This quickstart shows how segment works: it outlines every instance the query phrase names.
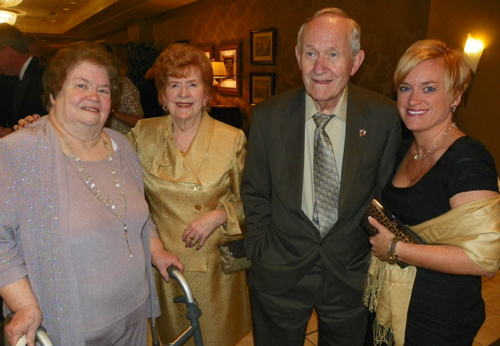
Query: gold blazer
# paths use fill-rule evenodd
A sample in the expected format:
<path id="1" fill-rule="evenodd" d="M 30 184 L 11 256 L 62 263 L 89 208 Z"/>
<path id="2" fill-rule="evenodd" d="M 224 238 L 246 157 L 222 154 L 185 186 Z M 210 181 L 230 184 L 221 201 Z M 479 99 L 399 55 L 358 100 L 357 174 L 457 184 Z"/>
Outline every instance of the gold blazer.
<path id="1" fill-rule="evenodd" d="M 246 139 L 244 133 L 238 129 L 213 119 L 204 112 L 198 132 L 187 152 L 183 155 L 174 144 L 172 118 L 168 116 L 140 120 L 127 136 L 137 151 L 144 171 L 145 192 L 153 219 L 157 227 L 159 235 L 166 249 L 179 256 L 187 271 L 205 272 L 208 266 L 213 267 L 221 265 L 217 244 L 223 241 L 225 232 L 231 235 L 241 235 L 244 225 L 243 207 L 240 197 L 240 184 L 246 153 Z M 225 208 L 227 213 L 227 226 L 217 228 L 198 252 L 195 248 L 186 248 L 181 236 L 187 226 L 203 214 L 219 208 Z"/>

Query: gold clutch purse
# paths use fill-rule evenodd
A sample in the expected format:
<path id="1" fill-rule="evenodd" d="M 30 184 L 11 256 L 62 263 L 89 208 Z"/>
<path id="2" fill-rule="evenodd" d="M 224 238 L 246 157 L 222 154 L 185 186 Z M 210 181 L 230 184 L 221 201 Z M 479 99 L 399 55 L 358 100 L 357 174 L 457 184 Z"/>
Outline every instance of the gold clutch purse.
<path id="1" fill-rule="evenodd" d="M 224 240 L 224 242 L 218 245 L 220 254 L 221 263 L 221 267 L 222 271 L 226 274 L 236 273 L 237 272 L 246 270 L 251 267 L 251 261 L 247 259 L 244 247 L 244 239 L 237 239 L 239 240 L 229 241 Z"/>
<path id="2" fill-rule="evenodd" d="M 372 236 L 377 234 L 379 231 L 368 222 L 368 217 L 372 216 L 381 224 L 394 234 L 399 240 L 407 243 L 426 244 L 414 231 L 399 220 L 388 210 L 384 207 L 375 199 L 373 199 L 360 221 L 360 225 Z"/>

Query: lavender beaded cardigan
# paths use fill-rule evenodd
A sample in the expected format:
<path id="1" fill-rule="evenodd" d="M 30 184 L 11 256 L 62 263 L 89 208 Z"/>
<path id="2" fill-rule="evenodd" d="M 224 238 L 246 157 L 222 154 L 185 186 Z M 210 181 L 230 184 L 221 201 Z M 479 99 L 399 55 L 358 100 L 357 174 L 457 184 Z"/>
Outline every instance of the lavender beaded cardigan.
<path id="1" fill-rule="evenodd" d="M 65 188 L 67 182 L 61 166 L 64 159 L 59 139 L 46 116 L 31 126 L 0 139 L 0 288 L 28 276 L 43 313 L 43 324 L 49 332 L 54 345 L 84 345 L 84 339 L 76 276 L 72 261 L 61 262 L 61 258 L 70 258 L 69 249 L 60 246 L 62 240 L 69 235 L 59 231 L 68 227 L 70 221 L 68 215 L 68 203 L 60 192 Z M 151 294 L 148 303 L 150 316 L 159 316 L 158 301 L 152 275 L 149 238 L 157 235 L 156 228 L 150 218 L 143 228 L 142 239 L 147 264 L 146 269 Z M 123 151 L 124 167 L 132 171 L 139 187 L 143 192 L 143 179 L 140 163 L 134 150 L 125 137 L 112 130 L 104 129 Z"/>

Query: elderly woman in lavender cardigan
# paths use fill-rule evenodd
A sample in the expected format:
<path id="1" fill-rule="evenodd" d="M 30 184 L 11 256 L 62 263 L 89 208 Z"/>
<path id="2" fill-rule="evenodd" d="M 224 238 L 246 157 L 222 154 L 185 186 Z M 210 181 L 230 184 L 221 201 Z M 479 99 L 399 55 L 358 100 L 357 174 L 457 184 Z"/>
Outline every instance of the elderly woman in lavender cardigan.
<path id="1" fill-rule="evenodd" d="M 33 346 L 35 331 L 42 321 L 55 345 L 147 345 L 147 315 L 154 314 L 155 293 L 151 273 L 151 261 L 168 281 L 167 266 L 174 265 L 183 269 L 178 257 L 166 252 L 149 217 L 148 207 L 144 197 L 142 171 L 134 150 L 123 136 L 103 127 L 120 87 L 118 72 L 111 57 L 101 46 L 91 43 L 77 42 L 59 51 L 48 66 L 44 78 L 46 106 L 50 109 L 49 114 L 34 125 L 0 139 L 0 290 L 8 311 L 16 312 L 11 322 L 5 329 L 10 344 L 14 346 L 22 336 L 26 334 L 29 346 Z"/>

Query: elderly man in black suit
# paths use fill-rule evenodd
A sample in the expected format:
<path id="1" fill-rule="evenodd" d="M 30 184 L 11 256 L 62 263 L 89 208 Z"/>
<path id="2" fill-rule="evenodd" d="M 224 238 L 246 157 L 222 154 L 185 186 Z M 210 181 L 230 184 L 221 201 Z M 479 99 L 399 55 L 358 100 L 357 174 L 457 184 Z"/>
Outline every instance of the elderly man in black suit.
<path id="1" fill-rule="evenodd" d="M 0 98 L 0 127 L 9 129 L 16 125 L 18 121 L 31 114 L 38 114 L 45 115 L 46 111 L 42 101 L 43 89 L 43 84 L 42 80 L 44 71 L 39 59 L 30 54 L 26 37 L 20 30 L 6 23 L 0 23 L 0 69 L 4 75 L 0 80 L 3 87 L 0 89 L 7 89 L 11 91 L 8 97 L 4 97 Z M 13 82 L 8 76 L 18 76 Z M 9 82 L 14 85 L 8 87 Z M 0 133 L 8 132 L 4 130 Z"/>
<path id="2" fill-rule="evenodd" d="M 358 24 L 340 9 L 329 8 L 319 11 L 307 20 L 299 31 L 296 54 L 305 87 L 283 93 L 263 102 L 254 108 L 249 138 L 248 151 L 242 185 L 242 195 L 248 227 L 245 243 L 247 254 L 253 262 L 250 271 L 250 295 L 255 345 L 303 346 L 307 323 L 313 309 L 317 311 L 319 326 L 319 345 L 363 345 L 367 320 L 367 311 L 362 304 L 362 294 L 370 252 L 368 236 L 359 225 L 359 221 L 370 201 L 377 197 L 391 174 L 400 138 L 400 124 L 394 102 L 386 97 L 348 83 L 350 76 L 355 74 L 364 59 L 364 53 L 360 48 Z"/>

